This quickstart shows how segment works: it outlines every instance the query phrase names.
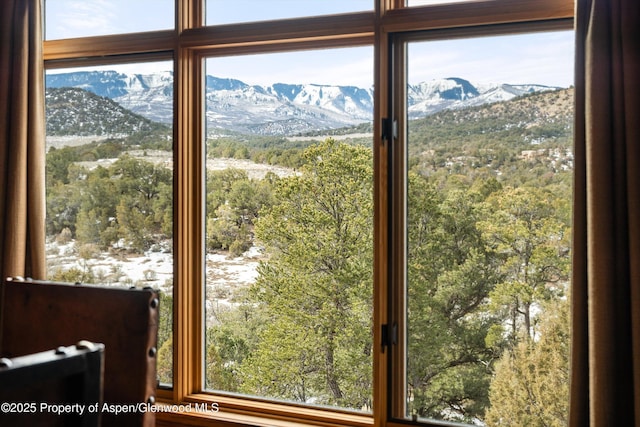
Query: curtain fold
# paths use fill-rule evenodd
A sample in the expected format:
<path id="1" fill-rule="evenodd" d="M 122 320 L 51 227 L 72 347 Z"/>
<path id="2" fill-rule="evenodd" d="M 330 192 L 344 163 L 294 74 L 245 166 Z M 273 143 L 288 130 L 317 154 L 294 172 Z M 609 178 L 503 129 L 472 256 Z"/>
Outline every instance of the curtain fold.
<path id="1" fill-rule="evenodd" d="M 598 426 L 640 426 L 640 89 L 639 85 L 640 73 L 640 7 L 637 0 L 576 0 L 576 101 L 573 262 L 572 293 L 572 372 L 569 423 L 571 427 Z"/>
<path id="2" fill-rule="evenodd" d="M 44 279 L 46 270 L 45 249 L 45 156 L 44 81 L 42 47 L 41 0 L 3 0 L 0 4 L 0 283 L 8 276 L 25 276 Z M 0 323 L 2 318 L 3 290 L 0 285 Z"/>

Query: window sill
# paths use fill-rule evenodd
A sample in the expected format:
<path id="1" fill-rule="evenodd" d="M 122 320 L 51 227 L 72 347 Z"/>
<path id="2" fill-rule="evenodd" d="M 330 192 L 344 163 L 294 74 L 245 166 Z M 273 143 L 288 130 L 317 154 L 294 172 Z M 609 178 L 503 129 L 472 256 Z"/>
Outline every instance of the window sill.
<path id="1" fill-rule="evenodd" d="M 369 414 L 359 414 L 302 407 L 296 407 L 258 401 L 245 402 L 244 409 L 240 406 L 237 399 L 226 397 L 203 395 L 194 395 L 180 405 L 167 402 L 159 402 L 156 417 L 158 427 L 169 426 L 196 426 L 205 427 L 216 426 L 231 427 L 246 426 L 269 427 L 307 427 L 330 426 L 361 427 L 373 427 L 373 417 Z"/>

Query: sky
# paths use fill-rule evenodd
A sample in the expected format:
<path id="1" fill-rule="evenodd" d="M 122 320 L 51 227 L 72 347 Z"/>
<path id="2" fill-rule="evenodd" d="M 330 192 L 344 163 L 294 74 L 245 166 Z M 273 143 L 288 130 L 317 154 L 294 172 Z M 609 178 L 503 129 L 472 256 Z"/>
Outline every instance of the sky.
<path id="1" fill-rule="evenodd" d="M 568 31 L 521 36 L 509 36 L 412 43 L 409 48 L 410 84 L 445 77 L 462 77 L 474 83 L 531 83 L 567 87 L 573 84 L 573 33 Z M 250 84 L 302 83 L 350 85 L 367 88 L 373 84 L 373 49 L 369 47 L 352 48 L 259 55 L 246 55 L 211 59 L 207 61 L 207 74 L 225 78 L 234 78 Z M 46 0 L 46 39 L 172 28 L 174 18 L 172 0 Z M 329 13 L 338 13 L 372 9 L 374 0 L 234 0 L 207 0 L 207 23 L 224 23 Z M 144 74 L 172 68 L 171 62 L 107 67 L 120 71 Z M 410 0 L 410 5 L 430 4 L 462 0 Z"/>

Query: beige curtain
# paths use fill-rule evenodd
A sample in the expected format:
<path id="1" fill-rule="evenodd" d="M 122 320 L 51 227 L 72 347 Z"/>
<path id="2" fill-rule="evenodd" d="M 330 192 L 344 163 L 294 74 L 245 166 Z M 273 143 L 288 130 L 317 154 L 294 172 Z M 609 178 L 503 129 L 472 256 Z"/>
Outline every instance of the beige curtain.
<path id="1" fill-rule="evenodd" d="M 44 85 L 42 47 L 41 0 L 1 0 L 0 6 L 0 283 L 8 276 L 26 276 L 36 278 L 45 278 L 45 231 L 44 227 L 45 211 Z M 0 335 L 3 303 L 3 290 L 0 285 Z"/>
<path id="2" fill-rule="evenodd" d="M 576 27 L 576 95 L 575 172 L 572 316 L 572 375 L 570 413 L 570 426 L 640 426 L 640 43 L 640 2 L 636 0 L 577 0 Z"/>

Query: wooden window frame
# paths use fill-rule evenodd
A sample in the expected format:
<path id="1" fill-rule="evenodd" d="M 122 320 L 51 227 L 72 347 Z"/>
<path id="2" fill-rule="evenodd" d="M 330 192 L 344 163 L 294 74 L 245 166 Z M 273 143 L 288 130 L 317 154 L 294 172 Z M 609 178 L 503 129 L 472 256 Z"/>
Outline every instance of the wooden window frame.
<path id="1" fill-rule="evenodd" d="M 397 202 L 390 199 L 392 183 L 399 178 L 388 173 L 393 142 L 382 139 L 382 118 L 392 116 L 391 91 L 393 72 L 390 68 L 389 34 L 395 33 L 475 27 L 487 29 L 496 24 L 518 23 L 534 25 L 538 22 L 573 19 L 574 0 L 491 0 L 455 3 L 443 5 L 404 7 L 404 0 L 375 0 L 374 11 L 204 27 L 204 0 L 175 0 L 175 29 L 127 34 L 44 41 L 45 68 L 56 68 L 170 59 L 174 61 L 174 283 L 174 372 L 172 389 L 158 391 L 159 404 L 217 403 L 220 412 L 162 412 L 157 415 L 157 426 L 267 425 L 284 426 L 300 425 L 365 427 L 369 425 L 399 427 L 409 422 L 393 419 L 398 399 L 393 398 L 398 389 L 389 375 L 393 353 L 382 346 L 381 326 L 388 323 L 392 316 L 390 284 L 393 280 L 390 217 Z M 375 352 L 373 363 L 373 411 L 369 414 L 281 403 L 247 397 L 203 392 L 203 381 L 204 239 L 204 191 L 203 64 L 205 57 L 311 49 L 364 46 L 374 46 L 374 253 L 373 336 Z"/>
<path id="2" fill-rule="evenodd" d="M 406 275 L 407 227 L 407 185 L 406 178 L 408 169 L 406 154 L 408 150 L 407 120 L 408 114 L 406 102 L 407 97 L 406 64 L 406 43 L 446 40 L 460 38 L 470 39 L 475 37 L 523 34 L 531 34 L 536 32 L 567 31 L 573 28 L 573 21 L 570 17 L 529 22 L 500 23 L 487 26 L 472 26 L 456 28 L 442 28 L 394 33 L 389 34 L 389 42 L 391 46 L 388 69 L 397 77 L 390 79 L 391 115 L 396 122 L 397 136 L 393 143 L 389 159 L 391 164 L 389 171 L 389 196 L 391 201 L 389 237 L 390 243 L 389 248 L 392 253 L 388 255 L 390 272 L 388 295 L 389 324 L 395 325 L 395 339 L 399 345 L 392 346 L 389 364 L 391 397 L 389 395 L 389 420 L 406 420 L 406 372 L 407 354 L 406 343 L 407 279 Z M 421 420 L 421 425 L 429 425 L 426 421 Z"/>

